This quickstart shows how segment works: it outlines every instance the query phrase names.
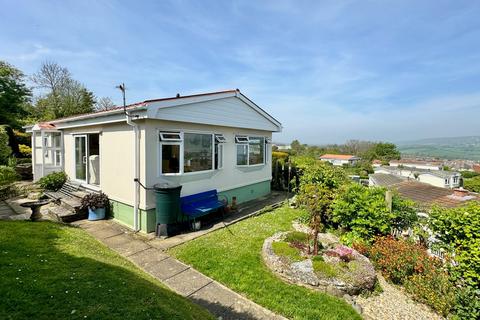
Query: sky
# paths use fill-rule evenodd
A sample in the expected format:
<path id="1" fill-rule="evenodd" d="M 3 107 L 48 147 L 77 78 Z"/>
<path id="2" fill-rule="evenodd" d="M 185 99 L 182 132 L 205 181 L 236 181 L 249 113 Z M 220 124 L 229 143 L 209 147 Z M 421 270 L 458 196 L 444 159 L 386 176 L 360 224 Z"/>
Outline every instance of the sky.
<path id="1" fill-rule="evenodd" d="M 54 61 L 69 69 L 73 76 L 99 97 L 109 96 L 117 104 L 121 103 L 120 91 L 114 87 L 124 81 L 127 88 L 127 102 L 132 103 L 149 99 L 237 88 L 282 123 L 284 131 L 274 135 L 274 142 L 289 142 L 296 139 L 309 144 L 341 143 L 349 139 L 401 141 L 433 137 L 480 135 L 480 1 L 447 1 L 339 1 L 249 1 L 245 0 L 191 1 L 44 1 L 0 0 L 0 57 L 29 75 L 37 71 L 44 61 Z"/>

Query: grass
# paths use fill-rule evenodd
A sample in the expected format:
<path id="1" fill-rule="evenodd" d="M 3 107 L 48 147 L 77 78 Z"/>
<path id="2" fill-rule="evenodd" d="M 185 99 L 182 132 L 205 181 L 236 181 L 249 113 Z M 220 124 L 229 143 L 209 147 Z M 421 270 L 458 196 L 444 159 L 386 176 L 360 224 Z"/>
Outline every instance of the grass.
<path id="1" fill-rule="evenodd" d="M 300 253 L 299 249 L 292 247 L 287 243 L 285 242 L 280 241 L 276 242 L 272 242 L 272 248 L 274 252 L 276 255 L 288 258 L 290 261 L 295 262 L 304 260 L 300 254 Z"/>
<path id="2" fill-rule="evenodd" d="M 170 250 L 170 253 L 204 273 L 268 309 L 292 319 L 362 319 L 359 315 L 344 301 L 321 292 L 308 289 L 300 286 L 288 284 L 273 274 L 264 264 L 261 255 L 261 250 L 264 240 L 279 231 L 291 230 L 291 221 L 300 215 L 300 211 L 283 207 L 271 212 L 247 219 L 223 229 L 213 232 Z"/>
<path id="3" fill-rule="evenodd" d="M 50 222 L 0 221 L 0 297 L 0 319 L 7 319 L 214 319 L 211 315 L 205 310 L 169 290 L 154 279 L 80 229 Z"/>
<path id="4" fill-rule="evenodd" d="M 290 232 L 286 235 L 285 240 L 287 242 L 297 242 L 306 243 L 308 239 L 308 234 L 307 234 L 303 232 L 295 231 L 291 231 L 293 232 Z"/>

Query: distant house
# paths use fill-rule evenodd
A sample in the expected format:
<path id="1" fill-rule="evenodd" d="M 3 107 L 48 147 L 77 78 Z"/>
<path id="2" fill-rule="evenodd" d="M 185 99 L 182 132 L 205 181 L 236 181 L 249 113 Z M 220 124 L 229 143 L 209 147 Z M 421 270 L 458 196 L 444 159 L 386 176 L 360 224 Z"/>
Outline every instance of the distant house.
<path id="1" fill-rule="evenodd" d="M 439 187 L 394 175 L 381 173 L 369 174 L 369 186 L 378 186 L 385 187 L 392 190 L 396 190 L 402 197 L 409 199 L 413 201 L 422 208 L 425 209 L 433 205 L 439 205 L 445 207 L 455 207 L 463 204 L 467 201 L 476 200 L 480 200 L 478 194 L 472 193 L 464 189 L 460 188 L 452 190 L 441 187 Z"/>
<path id="2" fill-rule="evenodd" d="M 404 177 L 408 179 L 429 184 L 435 186 L 443 188 L 457 188 L 461 186 L 461 174 L 458 172 L 450 171 L 430 170 L 402 167 L 395 167 L 381 166 L 383 167 L 374 168 L 375 173 L 380 173 L 394 175 Z"/>
<path id="3" fill-rule="evenodd" d="M 377 159 L 376 159 L 372 161 L 372 166 L 375 167 L 379 167 L 383 165 L 382 161 Z"/>
<path id="4" fill-rule="evenodd" d="M 441 161 L 428 161 L 412 159 L 403 159 L 399 160 L 393 160 L 389 162 L 390 166 L 395 167 L 403 166 L 404 167 L 417 169 L 430 170 L 442 170 L 443 164 Z"/>
<path id="5" fill-rule="evenodd" d="M 282 151 L 286 151 L 291 150 L 291 145 L 276 144 L 272 145 L 277 147 L 277 150 Z"/>
<path id="6" fill-rule="evenodd" d="M 480 173 L 480 164 L 474 164 L 472 168 L 474 172 Z"/>
<path id="7" fill-rule="evenodd" d="M 329 154 L 323 154 L 319 159 L 323 161 L 327 161 L 336 166 L 341 166 L 345 164 L 351 165 L 355 165 L 360 159 L 360 158 L 353 155 L 349 155 Z"/>

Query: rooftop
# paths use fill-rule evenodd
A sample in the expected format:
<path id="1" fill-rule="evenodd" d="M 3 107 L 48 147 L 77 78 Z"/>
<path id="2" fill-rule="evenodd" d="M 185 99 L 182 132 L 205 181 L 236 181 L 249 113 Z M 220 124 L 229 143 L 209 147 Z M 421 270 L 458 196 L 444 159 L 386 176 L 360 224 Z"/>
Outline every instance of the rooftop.
<path id="1" fill-rule="evenodd" d="M 383 170 L 395 175 L 400 175 L 400 171 L 409 171 L 421 174 L 428 174 L 442 178 L 448 178 L 453 176 L 460 175 L 460 173 L 458 172 L 453 171 L 433 170 L 414 168 L 402 168 L 386 166 L 382 166 L 374 169 L 376 171 Z"/>
<path id="2" fill-rule="evenodd" d="M 478 194 L 468 192 L 465 197 L 458 197 L 453 195 L 454 191 L 447 189 L 411 180 L 409 180 L 390 186 L 394 189 L 402 196 L 413 201 L 423 207 L 429 207 L 433 205 L 437 205 L 445 207 L 454 207 L 459 206 L 468 201 L 476 200 L 480 200 Z"/>
<path id="3" fill-rule="evenodd" d="M 382 186 L 386 187 L 400 183 L 406 180 L 406 178 L 399 176 L 390 174 L 378 173 L 373 173 L 375 174 L 370 174 L 369 177 L 374 183 L 374 184 L 378 186 Z"/>
<path id="4" fill-rule="evenodd" d="M 326 159 L 343 160 L 350 160 L 359 159 L 359 158 L 353 155 L 349 155 L 333 154 L 325 154 L 321 156 L 320 155 L 320 159 Z"/>
<path id="5" fill-rule="evenodd" d="M 390 164 L 407 164 L 422 165 L 426 165 L 440 167 L 444 164 L 443 163 L 442 161 L 431 160 L 433 161 L 422 160 L 412 159 L 402 159 L 400 160 L 394 160 L 390 161 Z"/>

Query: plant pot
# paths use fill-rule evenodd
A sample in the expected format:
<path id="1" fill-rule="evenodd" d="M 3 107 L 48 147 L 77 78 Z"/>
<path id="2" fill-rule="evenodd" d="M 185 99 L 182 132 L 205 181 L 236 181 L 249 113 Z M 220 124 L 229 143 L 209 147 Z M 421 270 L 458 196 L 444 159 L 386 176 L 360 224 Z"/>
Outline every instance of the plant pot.
<path id="1" fill-rule="evenodd" d="M 92 221 L 105 219 L 106 209 L 104 208 L 97 208 L 94 210 L 89 207 L 88 210 L 88 220 Z"/>

